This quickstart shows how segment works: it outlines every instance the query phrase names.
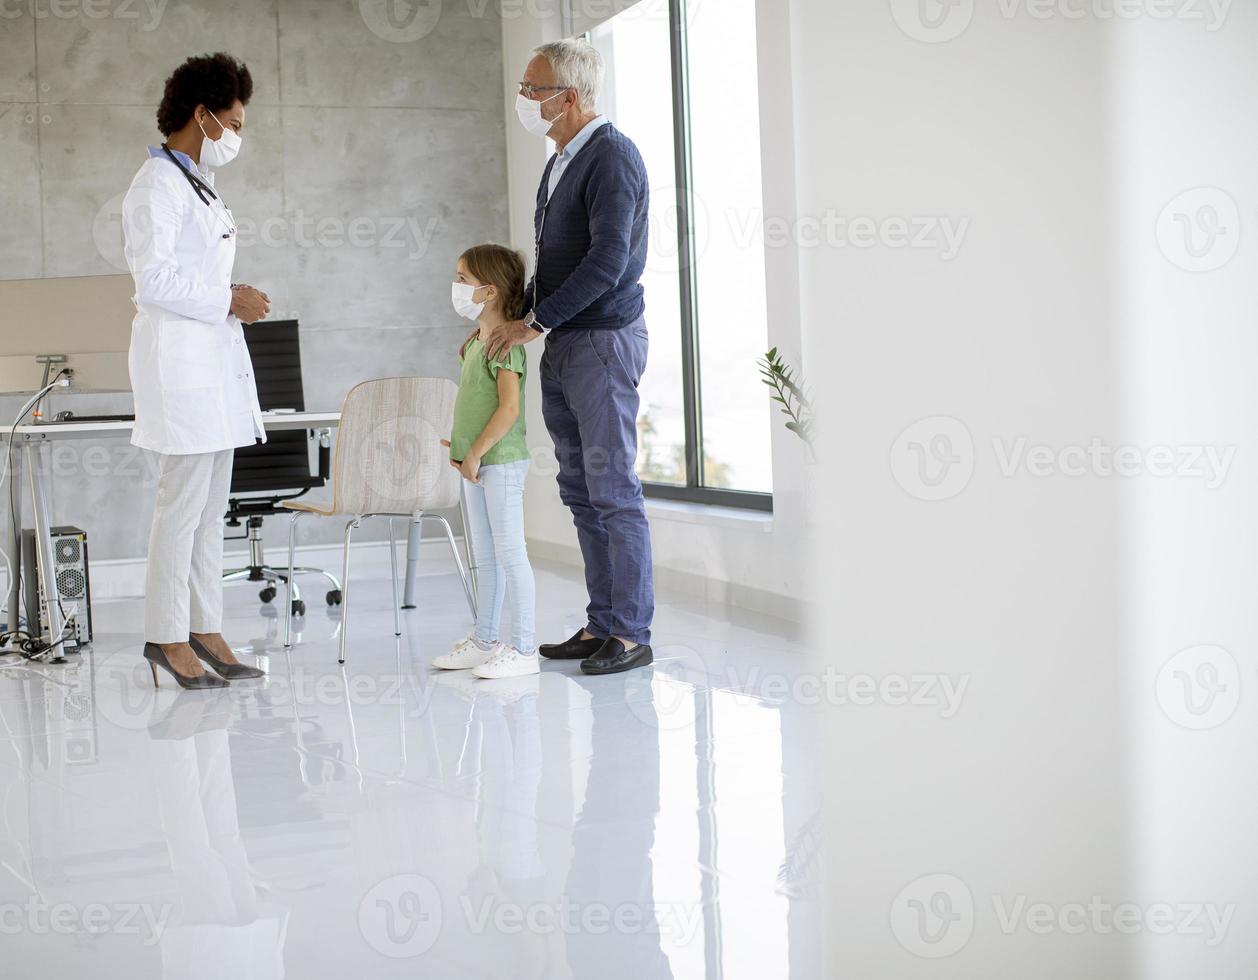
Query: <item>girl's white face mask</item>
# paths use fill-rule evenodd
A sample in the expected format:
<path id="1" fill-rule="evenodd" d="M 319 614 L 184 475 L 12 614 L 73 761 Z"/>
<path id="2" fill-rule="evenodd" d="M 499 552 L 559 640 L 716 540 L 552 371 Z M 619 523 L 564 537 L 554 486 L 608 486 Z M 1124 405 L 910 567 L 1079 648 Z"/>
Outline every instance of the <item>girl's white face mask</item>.
<path id="1" fill-rule="evenodd" d="M 242 139 L 235 131 L 222 125 L 214 114 L 207 109 L 210 115 L 222 128 L 222 132 L 218 140 L 212 140 L 205 133 L 204 127 L 198 122 L 204 137 L 200 152 L 200 165 L 207 167 L 221 167 L 235 159 L 241 147 Z"/>
<path id="2" fill-rule="evenodd" d="M 552 99 L 564 94 L 564 91 L 559 92 L 547 99 L 539 101 L 531 99 L 522 94 L 517 95 L 516 110 L 521 123 L 528 131 L 543 137 L 547 136 L 555 121 L 544 119 L 542 115 L 542 106 Z"/>
<path id="3" fill-rule="evenodd" d="M 452 285 L 452 304 L 455 311 L 461 316 L 471 320 L 478 320 L 486 304 L 484 301 L 479 303 L 472 301 L 476 290 L 485 286 L 474 286 L 468 283 L 463 283 L 455 281 Z"/>

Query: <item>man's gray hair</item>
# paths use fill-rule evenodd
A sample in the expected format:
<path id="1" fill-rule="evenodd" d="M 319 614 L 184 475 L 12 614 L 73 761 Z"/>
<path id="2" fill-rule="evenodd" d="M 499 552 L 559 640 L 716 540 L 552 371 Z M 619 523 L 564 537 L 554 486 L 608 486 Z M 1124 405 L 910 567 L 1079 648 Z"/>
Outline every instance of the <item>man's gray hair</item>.
<path id="1" fill-rule="evenodd" d="M 565 39 L 545 44 L 535 49 L 534 54 L 545 57 L 553 69 L 557 84 L 576 91 L 579 107 L 585 111 L 594 111 L 599 98 L 605 73 L 604 61 L 598 50 L 588 42 L 580 39 Z"/>

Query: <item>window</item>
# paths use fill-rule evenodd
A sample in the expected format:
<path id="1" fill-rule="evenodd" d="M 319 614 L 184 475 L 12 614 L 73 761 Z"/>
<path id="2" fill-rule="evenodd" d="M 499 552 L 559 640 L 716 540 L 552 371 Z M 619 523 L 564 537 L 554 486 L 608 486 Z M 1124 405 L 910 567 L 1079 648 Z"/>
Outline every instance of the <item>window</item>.
<path id="1" fill-rule="evenodd" d="M 644 276 L 651 343 L 648 370 L 641 385 L 638 472 L 651 496 L 771 509 L 770 396 L 760 381 L 757 359 L 768 348 L 762 211 L 755 18 L 755 1 L 642 0 L 590 32 L 608 67 L 602 109 L 641 150 L 650 179 L 650 251 Z"/>

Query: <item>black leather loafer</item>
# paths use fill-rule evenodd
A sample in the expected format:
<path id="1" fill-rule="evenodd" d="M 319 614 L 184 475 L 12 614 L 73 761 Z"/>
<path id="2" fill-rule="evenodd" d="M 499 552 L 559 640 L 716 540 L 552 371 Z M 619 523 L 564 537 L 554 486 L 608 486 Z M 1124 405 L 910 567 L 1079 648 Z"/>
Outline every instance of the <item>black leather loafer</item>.
<path id="1" fill-rule="evenodd" d="M 651 647 L 646 644 L 640 644 L 627 651 L 622 642 L 614 638 L 610 638 L 602 644 L 598 651 L 581 662 L 580 668 L 584 674 L 608 674 L 620 672 L 648 665 L 654 661 Z"/>
<path id="2" fill-rule="evenodd" d="M 542 644 L 539 648 L 539 653 L 543 658 L 562 660 L 583 660 L 594 656 L 604 644 L 603 640 L 597 638 L 587 639 L 581 639 L 582 630 L 578 630 L 572 637 L 565 641 L 555 644 Z"/>

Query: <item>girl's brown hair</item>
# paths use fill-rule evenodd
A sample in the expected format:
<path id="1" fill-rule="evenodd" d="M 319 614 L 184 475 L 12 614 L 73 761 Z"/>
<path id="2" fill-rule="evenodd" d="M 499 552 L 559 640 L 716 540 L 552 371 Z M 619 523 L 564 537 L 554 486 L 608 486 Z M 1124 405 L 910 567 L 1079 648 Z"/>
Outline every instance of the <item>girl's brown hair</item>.
<path id="1" fill-rule="evenodd" d="M 498 291 L 501 312 L 510 320 L 520 319 L 525 313 L 525 263 L 520 253 L 504 246 L 490 243 L 475 246 L 464 252 L 460 258 L 469 273 L 482 284 L 492 284 Z"/>

